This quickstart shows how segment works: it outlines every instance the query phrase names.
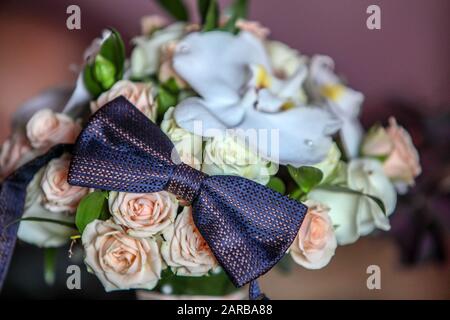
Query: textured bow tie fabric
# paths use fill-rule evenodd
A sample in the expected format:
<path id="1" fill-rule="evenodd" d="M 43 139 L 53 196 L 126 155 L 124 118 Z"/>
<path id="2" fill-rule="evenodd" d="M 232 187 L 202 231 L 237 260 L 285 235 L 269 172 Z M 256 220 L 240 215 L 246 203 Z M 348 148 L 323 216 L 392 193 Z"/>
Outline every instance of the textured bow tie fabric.
<path id="1" fill-rule="evenodd" d="M 169 138 L 152 122 L 122 96 L 110 102 L 93 115 L 79 137 L 74 149 L 74 154 L 69 172 L 69 183 L 74 185 L 109 190 L 138 193 L 147 193 L 166 190 L 191 203 L 193 207 L 193 216 L 195 225 L 211 249 L 217 260 L 227 273 L 234 284 L 239 287 L 257 278 L 272 268 L 283 256 L 295 238 L 307 210 L 306 206 L 266 187 L 244 178 L 235 176 L 209 176 L 188 166 L 180 161 Z"/>
<path id="2" fill-rule="evenodd" d="M 1 289 L 7 273 L 17 236 L 18 224 L 14 222 L 21 218 L 23 213 L 27 186 L 39 169 L 48 163 L 51 159 L 59 157 L 66 151 L 70 151 L 71 146 L 67 145 L 58 145 L 45 154 L 24 165 L 17 170 L 5 179 L 1 185 L 0 198 L 0 289 Z"/>

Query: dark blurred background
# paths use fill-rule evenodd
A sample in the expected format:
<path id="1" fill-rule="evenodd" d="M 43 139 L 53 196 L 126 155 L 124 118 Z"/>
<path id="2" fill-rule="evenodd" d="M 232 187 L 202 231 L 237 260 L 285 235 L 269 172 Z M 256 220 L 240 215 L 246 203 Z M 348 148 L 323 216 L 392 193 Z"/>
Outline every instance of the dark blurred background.
<path id="1" fill-rule="evenodd" d="M 305 54 L 327 54 L 335 59 L 338 73 L 343 75 L 350 85 L 366 95 L 362 118 L 365 125 L 385 121 L 389 115 L 394 115 L 410 132 L 421 155 L 423 173 L 411 194 L 400 198 L 397 211 L 392 218 L 392 231 L 361 239 L 354 245 L 339 247 L 330 265 L 319 271 L 308 271 L 296 266 L 289 275 L 275 270 L 264 277 L 262 284 L 271 298 L 413 298 L 450 298 L 450 265 L 447 258 L 450 253 L 450 59 L 450 1 L 446 0 L 256 0 L 252 0 L 250 18 L 261 22 L 271 30 L 271 38 L 285 42 Z M 23 1 L 1 0 L 0 8 L 0 142 L 10 134 L 9 119 L 18 106 L 30 97 L 51 86 L 72 86 L 76 76 L 73 67 L 81 62 L 84 50 L 103 28 L 111 26 L 119 30 L 128 46 L 132 37 L 140 32 L 140 16 L 162 12 L 152 0 L 59 0 Z M 57 283 L 52 287 L 46 286 L 42 278 L 43 252 L 19 242 L 3 297 L 69 297 L 132 298 L 134 293 L 105 294 L 93 276 L 84 276 L 82 292 L 68 291 L 65 286 L 65 265 L 72 263 L 65 259 L 68 247 L 59 251 L 61 263 L 57 273 Z M 382 272 L 382 289 L 369 291 L 366 286 L 366 267 L 372 264 L 380 265 Z M 381 30 L 371 31 L 366 28 L 366 9 L 371 3 L 381 6 Z M 66 7 L 75 3 L 81 7 L 81 30 L 67 30 L 66 25 Z M 219 1 L 224 6 L 231 1 Z M 195 1 L 188 1 L 193 9 Z"/>

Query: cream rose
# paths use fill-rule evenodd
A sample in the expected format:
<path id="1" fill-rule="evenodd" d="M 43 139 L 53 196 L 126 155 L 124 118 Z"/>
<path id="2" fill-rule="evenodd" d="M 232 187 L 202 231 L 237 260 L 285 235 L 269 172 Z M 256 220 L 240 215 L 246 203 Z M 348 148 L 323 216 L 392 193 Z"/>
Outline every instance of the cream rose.
<path id="1" fill-rule="evenodd" d="M 185 207 L 183 211 L 179 214 L 174 225 L 170 226 L 163 234 L 165 240 L 161 246 L 161 250 L 162 256 L 167 265 L 171 267 L 174 272 L 179 275 L 194 276 L 201 276 L 206 274 L 218 266 L 217 262 L 205 240 L 203 238 L 194 224 L 192 213 L 192 207 Z"/>
<path id="2" fill-rule="evenodd" d="M 18 233 L 19 239 L 28 243 L 41 247 L 58 247 L 66 244 L 71 236 L 77 233 L 77 231 L 69 227 L 55 223 L 31 221 L 22 221 L 19 226 Z M 51 212 L 42 205 L 43 194 L 40 185 L 45 169 L 46 168 L 42 168 L 35 175 L 27 188 L 27 193 L 23 217 L 27 219 L 31 217 L 49 219 L 74 223 L 75 217 L 74 215 L 67 212 Z"/>
<path id="3" fill-rule="evenodd" d="M 421 168 L 418 153 L 412 142 L 410 135 L 404 128 L 398 125 L 395 118 L 391 117 L 389 120 L 389 126 L 386 130 L 382 127 L 377 127 L 370 130 L 364 140 L 362 147 L 362 153 L 367 156 L 384 157 L 383 169 L 386 175 L 393 180 L 398 190 L 402 193 L 406 192 L 407 186 L 414 186 L 414 180 L 421 172 Z"/>
<path id="4" fill-rule="evenodd" d="M 319 163 L 312 165 L 314 167 L 321 170 L 323 174 L 322 182 L 329 182 L 331 178 L 332 179 L 336 172 L 340 163 L 341 153 L 336 143 L 333 143 L 325 159 Z"/>
<path id="5" fill-rule="evenodd" d="M 168 136 L 173 143 L 178 154 L 183 162 L 200 171 L 201 165 L 202 141 L 202 137 L 193 134 L 182 128 L 178 126 L 173 116 L 175 108 L 171 107 L 166 112 L 160 126 L 162 131 Z"/>
<path id="6" fill-rule="evenodd" d="M 270 30 L 262 25 L 257 21 L 251 21 L 243 19 L 239 19 L 236 23 L 235 26 L 241 30 L 248 32 L 252 34 L 256 37 L 262 40 L 265 40 L 270 33 Z"/>
<path id="7" fill-rule="evenodd" d="M 278 167 L 269 161 L 263 159 L 242 144 L 234 137 L 228 135 L 226 136 L 217 136 L 207 141 L 205 146 L 203 160 L 202 171 L 211 175 L 235 175 L 244 177 L 262 184 L 267 184 L 271 176 L 277 172 Z"/>
<path id="8" fill-rule="evenodd" d="M 294 261 L 305 268 L 312 269 L 320 269 L 328 264 L 335 252 L 337 246 L 337 242 L 331 219 L 328 214 L 329 208 L 316 201 L 307 200 L 304 204 L 308 206 L 308 211 L 306 215 L 296 238 L 290 248 L 290 254 Z"/>
<path id="9" fill-rule="evenodd" d="M 10 138 L 9 137 L 1 147 L 0 156 L 0 181 L 5 178 L 15 170 L 22 165 L 27 162 L 31 160 L 34 156 L 31 146 L 28 140 L 25 135 L 19 132 L 15 132 Z"/>
<path id="10" fill-rule="evenodd" d="M 154 121 L 156 120 L 157 112 L 157 108 L 152 95 L 152 88 L 150 84 L 136 82 L 132 82 L 128 80 L 120 80 L 113 85 L 109 90 L 101 94 L 96 101 L 91 101 L 91 111 L 94 113 L 104 105 L 114 99 L 120 96 L 123 96 L 133 104 L 150 119 Z"/>
<path id="11" fill-rule="evenodd" d="M 34 114 L 27 123 L 26 128 L 26 134 L 32 147 L 41 150 L 46 150 L 55 145 L 65 143 L 69 144 L 74 143 L 81 130 L 81 126 L 67 115 L 60 113 L 56 113 L 49 109 L 42 109 Z"/>
<path id="12" fill-rule="evenodd" d="M 376 228 L 389 231 L 390 227 L 388 216 L 393 213 L 396 203 L 396 192 L 393 185 L 385 175 L 381 164 L 379 161 L 371 159 L 354 159 L 348 164 L 347 173 L 347 178 L 348 188 L 362 192 L 379 198 L 384 204 L 386 211 L 386 216 L 379 206 L 371 199 L 365 196 L 342 192 L 326 190 L 318 188 L 311 191 L 308 195 L 308 199 L 320 202 L 330 208 L 329 214 L 336 228 L 335 233 L 337 238 L 338 244 L 343 245 L 353 243 L 361 236 L 369 234 Z"/>
<path id="13" fill-rule="evenodd" d="M 143 17 L 142 17 L 140 22 L 141 24 L 141 33 L 144 35 L 149 35 L 155 31 L 167 25 L 168 24 L 168 20 L 164 16 L 158 15 L 148 15 Z"/>
<path id="14" fill-rule="evenodd" d="M 109 208 L 115 222 L 123 226 L 129 235 L 137 237 L 151 237 L 162 231 L 174 222 L 178 207 L 177 201 L 172 195 L 165 191 L 143 194 L 116 192 L 110 192 L 108 200 Z"/>
<path id="15" fill-rule="evenodd" d="M 95 274 L 102 283 L 106 291 L 120 290 L 137 288 L 144 289 L 153 289 L 159 281 L 162 268 L 162 262 L 157 243 L 154 239 L 150 238 L 147 239 L 131 237 L 124 232 L 121 227 L 115 224 L 111 220 L 105 221 L 95 220 L 87 225 L 82 236 L 82 241 L 85 251 L 85 262 L 89 270 Z"/>
<path id="16" fill-rule="evenodd" d="M 161 51 L 160 66 L 158 74 L 159 81 L 163 83 L 167 81 L 172 78 L 174 79 L 176 83 L 179 88 L 187 88 L 188 86 L 186 82 L 177 74 L 173 67 L 173 58 L 175 51 L 177 43 L 176 41 L 172 41 L 162 46 Z"/>
<path id="17" fill-rule="evenodd" d="M 41 187 L 43 196 L 42 201 L 43 206 L 50 211 L 55 212 L 65 212 L 74 213 L 76 210 L 80 201 L 89 191 L 89 189 L 70 185 L 67 180 L 70 161 L 70 156 L 66 154 L 59 158 L 51 160 L 45 168 L 41 182 Z"/>

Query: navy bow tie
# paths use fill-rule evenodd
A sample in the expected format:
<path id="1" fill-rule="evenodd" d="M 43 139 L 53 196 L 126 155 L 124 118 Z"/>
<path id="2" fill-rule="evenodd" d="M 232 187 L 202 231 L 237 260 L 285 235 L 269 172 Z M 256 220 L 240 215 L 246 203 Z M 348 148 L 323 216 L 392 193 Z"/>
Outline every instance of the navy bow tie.
<path id="1" fill-rule="evenodd" d="M 234 284 L 239 287 L 257 278 L 271 269 L 283 256 L 295 238 L 308 208 L 297 201 L 284 196 L 262 185 L 238 176 L 209 176 L 183 163 L 179 159 L 172 143 L 159 127 L 149 120 L 135 107 L 123 97 L 119 97 L 102 107 L 90 120 L 78 139 L 74 149 L 74 154 L 69 172 L 69 183 L 77 186 L 136 193 L 148 193 L 166 190 L 187 201 L 192 204 L 194 223 L 212 251 L 217 260 L 227 273 Z"/>
<path id="2" fill-rule="evenodd" d="M 238 287 L 250 282 L 250 297 L 257 298 L 260 294 L 259 287 L 254 280 L 268 271 L 282 258 L 296 236 L 307 210 L 306 206 L 255 182 L 238 176 L 209 176 L 184 164 L 180 161 L 172 143 L 159 127 L 149 120 L 135 107 L 122 96 L 110 102 L 93 115 L 79 137 L 75 146 L 68 179 L 70 184 L 85 187 L 135 193 L 148 193 L 166 190 L 174 194 L 192 205 L 194 223 L 212 251 L 217 260 L 227 273 L 234 284 Z"/>

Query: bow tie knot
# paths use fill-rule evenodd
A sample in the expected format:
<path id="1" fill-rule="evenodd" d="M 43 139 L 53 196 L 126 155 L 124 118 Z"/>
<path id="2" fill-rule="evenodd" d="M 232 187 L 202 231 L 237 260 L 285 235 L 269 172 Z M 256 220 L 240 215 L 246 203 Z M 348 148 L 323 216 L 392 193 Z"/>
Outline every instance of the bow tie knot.
<path id="1" fill-rule="evenodd" d="M 163 189 L 175 195 L 179 199 L 183 200 L 190 204 L 194 201 L 198 194 L 200 190 L 201 185 L 203 181 L 207 176 L 206 174 L 193 168 L 188 165 L 184 163 L 179 163 L 175 168 L 171 175 L 167 184 Z"/>

